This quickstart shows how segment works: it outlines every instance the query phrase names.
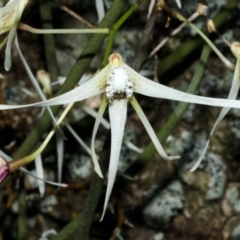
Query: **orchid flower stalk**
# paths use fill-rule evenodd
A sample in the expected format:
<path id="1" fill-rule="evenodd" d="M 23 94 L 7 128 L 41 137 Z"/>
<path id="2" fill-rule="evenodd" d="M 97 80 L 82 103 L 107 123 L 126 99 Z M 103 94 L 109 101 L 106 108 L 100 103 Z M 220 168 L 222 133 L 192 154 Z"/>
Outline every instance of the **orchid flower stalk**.
<path id="1" fill-rule="evenodd" d="M 178 101 L 201 104 L 211 106 L 234 108 L 240 108 L 240 102 L 236 100 L 226 99 L 220 99 L 207 97 L 203 97 L 185 93 L 168 87 L 155 82 L 140 75 L 123 62 L 121 55 L 117 53 L 112 53 L 109 58 L 109 64 L 105 67 L 89 81 L 70 91 L 57 97 L 41 102 L 25 105 L 18 106 L 10 105 L 0 105 L 0 110 L 26 107 L 43 106 L 48 106 L 66 104 L 87 99 L 98 94 L 104 93 L 104 97 L 100 106 L 97 118 L 94 126 L 91 145 L 94 168 L 97 174 L 101 177 L 103 177 L 94 149 L 94 143 L 99 124 L 106 108 L 109 106 L 109 110 L 111 130 L 111 148 L 110 163 L 108 177 L 107 191 L 105 200 L 103 213 L 101 219 L 102 220 L 104 216 L 113 186 L 116 175 L 123 135 L 124 128 L 126 120 L 127 106 L 129 101 L 133 106 L 144 125 L 160 156 L 167 160 L 179 159 L 179 156 L 168 156 L 163 148 L 141 108 L 133 94 L 135 92 L 147 96 L 161 98 Z"/>
<path id="2" fill-rule="evenodd" d="M 228 97 L 228 99 L 236 99 L 239 90 L 240 84 L 240 43 L 238 42 L 233 42 L 230 47 L 232 52 L 237 59 L 237 63 L 235 69 L 233 77 L 233 79 L 230 91 Z M 228 107 L 226 107 L 222 109 L 219 116 L 214 125 L 210 133 L 209 139 L 208 140 L 201 154 L 191 169 L 191 171 L 193 171 L 197 169 L 201 162 L 206 152 L 210 142 L 210 139 L 213 134 L 215 130 L 218 125 L 229 111 L 231 109 Z"/>
<path id="3" fill-rule="evenodd" d="M 9 175 L 11 173 L 9 167 L 9 162 L 13 161 L 9 156 L 2 151 L 0 149 L 0 183 L 4 181 Z M 26 174 L 27 174 L 39 180 L 48 184 L 60 187 L 67 187 L 67 184 L 53 182 L 45 179 L 41 178 L 38 176 L 29 171 L 25 168 L 24 167 L 20 167 L 19 170 Z"/>

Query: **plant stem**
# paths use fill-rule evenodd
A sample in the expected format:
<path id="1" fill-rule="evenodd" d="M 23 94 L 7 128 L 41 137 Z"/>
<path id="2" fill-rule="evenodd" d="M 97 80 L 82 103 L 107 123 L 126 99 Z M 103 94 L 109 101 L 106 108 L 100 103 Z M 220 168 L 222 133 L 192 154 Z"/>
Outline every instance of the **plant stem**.
<path id="1" fill-rule="evenodd" d="M 18 235 L 17 239 L 19 240 L 23 240 L 27 239 L 27 233 L 26 212 L 27 205 L 26 202 L 26 197 L 24 192 L 22 192 L 19 197 L 18 201 L 19 207 L 18 226 Z"/>
<path id="2" fill-rule="evenodd" d="M 114 38 L 117 31 L 121 26 L 132 14 L 138 7 L 141 3 L 143 1 L 138 1 L 127 10 L 121 17 L 113 26 L 110 31 L 108 42 L 105 53 L 102 63 L 102 67 L 106 66 L 108 62 L 108 58 L 111 52 L 114 41 Z"/>
<path id="3" fill-rule="evenodd" d="M 56 52 L 54 35 L 52 34 L 48 34 L 50 35 L 45 35 L 43 36 L 44 42 L 45 55 L 47 64 L 47 69 L 50 75 L 50 77 L 51 81 L 56 81 L 58 76 L 58 66 L 55 52 Z M 50 2 L 51 1 L 39 0 L 39 9 L 42 22 L 42 28 L 51 30 L 53 29 L 52 20 L 52 16 Z"/>
<path id="4" fill-rule="evenodd" d="M 72 34 L 86 34 L 99 33 L 103 33 L 107 34 L 111 31 L 107 28 L 97 29 L 40 29 L 34 28 L 28 25 L 23 23 L 19 23 L 18 28 L 19 29 L 30 32 L 36 34 Z"/>

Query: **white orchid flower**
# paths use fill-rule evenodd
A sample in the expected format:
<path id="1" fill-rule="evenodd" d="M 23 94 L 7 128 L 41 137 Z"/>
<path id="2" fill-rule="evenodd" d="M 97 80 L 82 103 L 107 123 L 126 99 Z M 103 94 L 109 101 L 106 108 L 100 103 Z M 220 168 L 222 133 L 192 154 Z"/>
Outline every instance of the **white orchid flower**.
<path id="1" fill-rule="evenodd" d="M 207 97 L 203 97 L 185 93 L 168 87 L 152 81 L 140 75 L 123 62 L 121 55 L 117 53 L 115 53 L 109 56 L 109 64 L 104 68 L 89 81 L 70 91 L 57 97 L 41 102 L 25 105 L 20 105 L 16 106 L 12 105 L 0 105 L 0 110 L 39 106 L 48 106 L 66 104 L 80 101 L 104 92 L 104 97 L 100 106 L 98 114 L 93 131 L 91 148 L 94 167 L 95 170 L 100 177 L 103 177 L 94 149 L 94 142 L 98 127 L 107 105 L 109 105 L 109 110 L 111 130 L 111 145 L 110 164 L 109 168 L 107 190 L 102 217 L 101 220 L 102 220 L 107 207 L 116 174 L 126 118 L 128 101 L 131 103 L 144 125 L 159 154 L 166 160 L 173 160 L 179 158 L 178 156 L 168 156 L 163 149 L 154 131 L 133 94 L 135 92 L 147 96 L 200 104 L 211 106 L 234 108 L 240 108 L 240 102 L 236 100 L 226 99 L 220 99 Z"/>
<path id="2" fill-rule="evenodd" d="M 231 87 L 228 97 L 228 99 L 236 99 L 239 90 L 240 84 L 240 43 L 238 42 L 233 42 L 230 47 L 232 52 L 235 56 L 237 59 L 237 64 L 236 64 Z M 214 132 L 217 126 L 222 120 L 229 111 L 231 109 L 228 107 L 224 107 L 226 108 L 223 108 L 210 133 L 209 139 L 208 140 L 201 154 L 194 165 L 193 166 L 190 171 L 193 171 L 197 169 L 201 162 L 205 154 L 207 149 L 210 142 L 210 139 Z"/>
<path id="3" fill-rule="evenodd" d="M 12 43 L 16 35 L 17 28 L 24 9 L 26 5 L 28 2 L 28 0 L 10 0 L 4 7 L 0 8 L 0 34 L 8 32 L 10 33 L 8 34 L 0 45 L 0 49 L 7 41 L 7 44 L 5 52 L 5 61 L 4 65 L 6 70 L 10 70 L 9 69 L 11 65 L 11 49 Z"/>

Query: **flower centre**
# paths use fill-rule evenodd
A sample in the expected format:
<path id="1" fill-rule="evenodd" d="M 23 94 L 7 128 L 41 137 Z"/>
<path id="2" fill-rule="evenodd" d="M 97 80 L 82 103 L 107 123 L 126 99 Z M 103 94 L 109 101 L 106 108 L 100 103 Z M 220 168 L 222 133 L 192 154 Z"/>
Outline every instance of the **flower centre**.
<path id="1" fill-rule="evenodd" d="M 129 77 L 124 66 L 123 66 L 116 68 L 117 67 L 112 67 L 110 74 L 109 79 L 107 82 L 106 91 L 106 95 L 110 102 L 115 99 L 121 99 L 126 98 L 128 99 L 132 97 L 133 91 L 133 85 L 131 81 L 130 82 Z"/>

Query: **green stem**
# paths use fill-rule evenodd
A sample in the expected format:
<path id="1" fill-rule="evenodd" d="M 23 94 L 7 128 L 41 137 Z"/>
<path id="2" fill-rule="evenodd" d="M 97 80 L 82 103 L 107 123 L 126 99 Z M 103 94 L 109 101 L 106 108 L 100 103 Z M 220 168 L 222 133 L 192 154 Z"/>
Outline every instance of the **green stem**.
<path id="1" fill-rule="evenodd" d="M 27 207 L 25 194 L 26 193 L 22 192 L 19 197 L 18 202 L 19 206 L 18 225 L 18 235 L 17 239 L 20 240 L 26 240 L 27 238 L 27 224 L 26 219 L 27 221 L 26 214 L 26 209 Z"/>
<path id="2" fill-rule="evenodd" d="M 111 31 L 107 28 L 97 29 L 40 29 L 34 28 L 26 24 L 22 23 L 21 22 L 18 26 L 18 30 L 19 29 L 30 32 L 36 34 L 86 34 L 99 33 L 103 33 L 107 34 Z"/>
<path id="3" fill-rule="evenodd" d="M 138 7 L 141 3 L 143 1 L 138 1 L 127 10 L 121 17 L 113 26 L 110 31 L 109 37 L 106 49 L 102 63 L 102 67 L 106 66 L 108 62 L 108 58 L 112 50 L 112 47 L 114 42 L 114 38 L 117 31 L 121 26 L 132 14 Z"/>
<path id="4" fill-rule="evenodd" d="M 176 106 L 175 110 L 166 123 L 161 131 L 159 131 L 157 135 L 160 142 L 164 142 L 174 129 L 181 120 L 183 115 L 185 112 L 189 104 L 187 103 L 180 103 Z M 188 88 L 186 92 L 192 94 L 194 94 L 197 90 L 202 78 L 203 74 L 204 74 L 205 66 L 208 60 L 211 50 L 211 48 L 207 45 L 205 45 L 202 52 L 197 68 L 197 69 Z M 147 163 L 153 156 L 156 152 L 156 150 L 153 144 L 154 143 L 150 143 L 144 150 L 143 152 L 138 158 L 135 163 L 132 164 L 130 168 L 126 171 L 126 175 L 132 176 L 132 177 L 136 175 Z"/>
<path id="5" fill-rule="evenodd" d="M 58 76 L 58 67 L 56 56 L 56 52 L 54 35 L 52 34 L 48 34 L 50 35 L 45 35 L 43 36 L 44 42 L 45 55 L 47 64 L 47 69 L 50 75 L 50 77 L 51 81 L 56 81 Z M 52 14 L 51 10 L 50 1 L 40 0 L 39 1 L 39 9 L 42 22 L 42 25 L 43 29 L 48 29 L 52 30 L 53 29 L 52 20 Z"/>

